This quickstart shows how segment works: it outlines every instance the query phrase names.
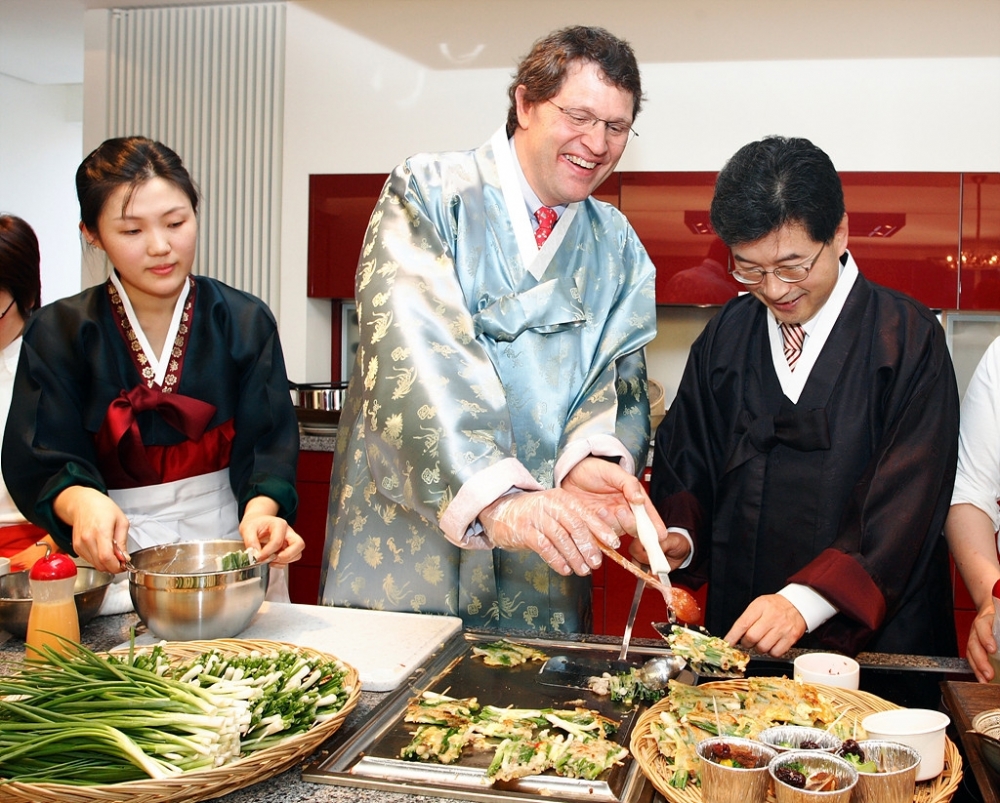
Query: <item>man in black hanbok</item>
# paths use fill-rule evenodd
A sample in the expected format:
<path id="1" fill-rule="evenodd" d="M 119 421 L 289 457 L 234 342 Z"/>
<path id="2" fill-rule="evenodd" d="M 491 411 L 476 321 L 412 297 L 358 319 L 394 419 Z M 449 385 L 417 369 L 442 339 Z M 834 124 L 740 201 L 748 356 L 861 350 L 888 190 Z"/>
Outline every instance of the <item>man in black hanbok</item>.
<path id="1" fill-rule="evenodd" d="M 709 582 L 706 626 L 731 642 L 777 656 L 794 646 L 831 648 L 853 654 L 863 649 L 900 653 L 956 655 L 947 547 L 941 532 L 955 476 L 959 398 L 943 330 L 933 314 L 913 298 L 867 281 L 848 252 L 848 222 L 840 179 L 829 157 L 807 140 L 772 137 L 745 146 L 730 159 L 718 177 L 710 214 L 715 231 L 731 250 L 730 273 L 748 292 L 724 305 L 694 344 L 676 397 L 656 435 L 651 496 L 671 533 L 668 545 L 676 555 L 677 531 L 691 538 L 694 547 L 684 571 L 689 583 Z"/>

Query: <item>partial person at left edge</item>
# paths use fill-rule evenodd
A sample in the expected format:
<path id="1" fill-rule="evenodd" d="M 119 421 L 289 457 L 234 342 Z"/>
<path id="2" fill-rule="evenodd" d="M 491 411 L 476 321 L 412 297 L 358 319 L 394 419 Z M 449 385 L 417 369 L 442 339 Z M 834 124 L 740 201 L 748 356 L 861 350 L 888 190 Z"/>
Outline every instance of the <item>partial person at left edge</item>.
<path id="1" fill-rule="evenodd" d="M 14 380 L 21 344 L 21 337 L 27 320 L 41 304 L 40 251 L 36 234 L 28 223 L 16 215 L 2 214 L 0 218 L 0 428 L 5 425 L 13 393 Z M 11 570 L 16 572 L 30 567 L 38 557 L 44 556 L 47 549 L 56 550 L 55 543 L 44 530 L 28 521 L 13 502 L 5 484 L 0 478 L 0 557 L 11 558 Z"/>
<path id="2" fill-rule="evenodd" d="M 75 177 L 86 246 L 103 250 L 112 267 L 106 282 L 40 308 L 25 328 L 2 455 L 3 472 L 12 497 L 25 516 L 97 569 L 115 573 L 123 570 L 116 548 L 129 550 L 180 541 L 236 539 L 282 566 L 299 557 L 305 544 L 291 526 L 297 504 L 295 486 L 298 434 L 276 322 L 263 301 L 208 277 L 193 275 L 198 231 L 198 192 L 180 158 L 167 145 L 142 137 L 108 139 L 83 160 Z"/>

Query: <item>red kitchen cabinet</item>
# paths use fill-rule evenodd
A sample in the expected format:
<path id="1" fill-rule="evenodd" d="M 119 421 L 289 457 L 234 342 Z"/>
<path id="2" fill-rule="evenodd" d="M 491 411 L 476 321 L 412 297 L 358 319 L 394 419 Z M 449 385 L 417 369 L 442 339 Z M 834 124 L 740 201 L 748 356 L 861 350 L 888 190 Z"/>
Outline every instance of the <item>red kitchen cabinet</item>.
<path id="1" fill-rule="evenodd" d="M 289 564 L 289 587 L 291 603 L 317 604 L 319 597 L 319 580 L 325 542 L 328 502 L 333 452 L 323 452 L 301 451 L 299 456 L 298 473 L 296 487 L 299 497 L 299 505 L 295 529 L 305 540 L 305 549 L 301 559 Z"/>
<path id="2" fill-rule="evenodd" d="M 715 235 L 709 222 L 709 210 L 714 188 L 716 172 L 628 172 L 621 175 L 620 208 L 634 228 L 656 267 L 656 295 L 658 304 L 722 304 L 738 294 L 739 285 L 727 275 L 727 251 Z"/>
<path id="3" fill-rule="evenodd" d="M 850 229 L 848 246 L 865 276 L 876 283 L 903 291 L 933 309 L 956 309 L 959 302 L 959 274 L 953 263 L 959 249 L 961 225 L 961 173 L 916 173 L 846 172 L 841 174 Z"/>
<path id="4" fill-rule="evenodd" d="M 876 282 L 906 292 L 933 309 L 1000 310 L 1000 173 L 974 174 L 914 172 L 842 172 L 842 178 L 850 224 L 850 247 L 866 276 Z M 595 197 L 618 206 L 628 217 L 657 267 L 657 301 L 661 304 L 719 305 L 742 289 L 727 275 L 728 252 L 711 230 L 709 212 L 716 172 L 623 172 L 614 174 L 595 191 Z M 385 174 L 310 175 L 308 274 L 308 296 L 337 299 L 353 299 L 356 266 L 368 220 L 386 178 Z"/>
<path id="5" fill-rule="evenodd" d="M 599 200 L 620 208 L 621 198 L 621 189 L 622 173 L 613 173 L 610 177 L 603 182 L 593 193 L 593 197 Z"/>
<path id="6" fill-rule="evenodd" d="M 370 217 L 387 177 L 383 174 L 317 175 L 310 175 L 309 186 L 308 282 L 307 295 L 312 298 L 353 298 L 355 274 L 364 237 Z"/>
<path id="7" fill-rule="evenodd" d="M 933 309 L 955 309 L 959 301 L 959 272 L 956 267 L 962 222 L 961 173 L 917 173 L 845 172 L 841 174 L 850 226 L 849 246 L 865 276 L 876 282 L 906 292 Z M 621 208 L 635 228 L 657 268 L 657 303 L 711 305 L 723 304 L 741 289 L 728 275 L 728 251 L 715 235 L 708 218 L 716 174 L 712 172 L 652 172 L 621 174 Z M 982 210 L 988 217 L 994 189 L 988 181 L 984 186 Z"/>
<path id="8" fill-rule="evenodd" d="M 963 310 L 1000 310 L 1000 173 L 974 174 L 963 174 L 962 191 L 962 225 L 960 253 L 958 257 L 961 277 L 959 308 Z"/>

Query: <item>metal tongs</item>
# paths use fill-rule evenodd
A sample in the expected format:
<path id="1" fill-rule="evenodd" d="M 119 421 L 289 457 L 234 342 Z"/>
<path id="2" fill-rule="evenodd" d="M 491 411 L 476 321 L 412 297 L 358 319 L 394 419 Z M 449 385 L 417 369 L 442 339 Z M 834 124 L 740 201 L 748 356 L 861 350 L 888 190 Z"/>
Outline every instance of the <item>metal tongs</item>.
<path id="1" fill-rule="evenodd" d="M 139 571 L 133 564 L 131 560 L 131 556 L 121 547 L 116 542 L 113 546 L 115 555 L 124 569 L 133 574 Z"/>
<path id="2" fill-rule="evenodd" d="M 655 527 L 644 507 L 639 504 L 632 504 L 631 508 L 636 521 L 637 534 L 649 558 L 651 576 L 636 570 L 637 580 L 635 592 L 623 635 L 622 645 L 618 659 L 623 662 L 626 658 L 641 597 L 647 582 L 647 576 L 651 580 L 655 579 L 667 605 L 667 616 L 672 621 L 676 620 L 672 607 L 672 588 L 669 576 L 670 566 L 660 546 Z"/>

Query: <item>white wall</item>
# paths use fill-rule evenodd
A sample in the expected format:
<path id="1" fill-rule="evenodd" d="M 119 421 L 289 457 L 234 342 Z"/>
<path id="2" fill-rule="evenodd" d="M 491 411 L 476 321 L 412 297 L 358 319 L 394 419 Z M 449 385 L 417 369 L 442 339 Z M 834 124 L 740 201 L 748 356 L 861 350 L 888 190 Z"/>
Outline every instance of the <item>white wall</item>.
<path id="1" fill-rule="evenodd" d="M 343 0 L 291 0 L 287 20 L 281 327 L 284 343 L 309 345 L 287 355 L 290 374 L 301 382 L 329 379 L 329 328 L 327 303 L 306 300 L 308 174 L 386 172 L 412 152 L 476 147 L 505 121 L 507 85 L 515 63 L 537 38 L 558 25 L 580 22 L 603 25 L 634 43 L 676 24 L 677 3 L 625 0 L 612 4 L 547 2 L 544 23 L 520 22 L 513 13 L 503 20 L 505 54 L 489 53 L 489 61 L 506 66 L 480 69 L 432 69 L 379 43 L 385 41 L 446 42 L 455 14 L 466 20 L 464 31 L 476 28 L 468 0 L 405 5 L 397 0 L 368 0 L 366 4 L 378 41 L 358 33 L 356 3 L 337 6 Z M 809 137 L 826 150 L 841 170 L 1000 171 L 1000 44 L 987 57 L 871 58 L 872 36 L 863 44 L 864 58 L 850 51 L 854 39 L 844 36 L 833 42 L 823 12 L 844 16 L 843 5 L 814 3 L 815 14 L 777 15 L 762 22 L 772 38 L 762 46 L 775 52 L 845 49 L 843 59 L 747 60 L 647 61 L 637 45 L 647 103 L 635 125 L 641 134 L 629 147 L 619 167 L 629 170 L 717 170 L 738 147 L 761 136 L 776 133 Z M 661 334 L 650 353 L 650 373 L 665 383 L 668 401 L 693 330 L 710 312 L 660 311 Z M 740 48 L 740 15 L 692 15 L 684 18 L 692 40 L 731 42 L 719 55 L 762 50 L 761 42 Z M 907 53 L 907 26 L 900 25 L 883 35 L 887 53 Z M 482 17 L 483 38 L 495 43 L 496 18 Z M 878 2 L 872 7 L 903 9 L 900 3 Z M 748 2 L 725 8 L 761 8 Z M 767 9 L 780 12 L 781 2 L 770 2 Z M 915 13 L 929 4 L 906 5 Z M 344 247 L 356 251 L 361 243 L 345 243 Z M 402 13 L 415 7 L 426 13 Z M 354 19 L 342 10 L 353 7 Z"/>
<path id="2" fill-rule="evenodd" d="M 34 85 L 0 73 L 0 211 L 20 216 L 31 225 L 39 239 L 41 260 L 42 300 L 48 303 L 81 290 L 80 266 L 81 246 L 77 226 L 79 216 L 73 177 L 81 158 L 82 128 L 82 85 Z"/>

